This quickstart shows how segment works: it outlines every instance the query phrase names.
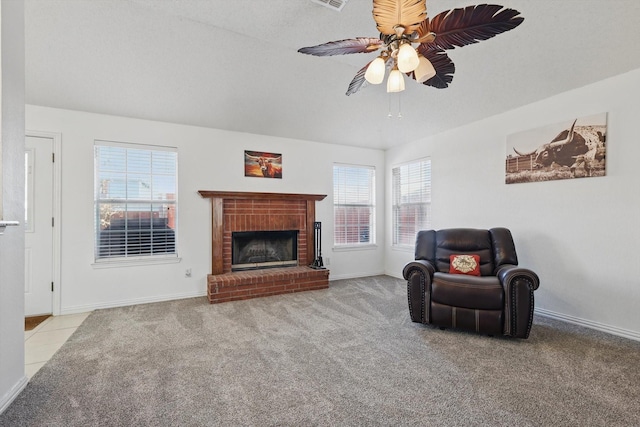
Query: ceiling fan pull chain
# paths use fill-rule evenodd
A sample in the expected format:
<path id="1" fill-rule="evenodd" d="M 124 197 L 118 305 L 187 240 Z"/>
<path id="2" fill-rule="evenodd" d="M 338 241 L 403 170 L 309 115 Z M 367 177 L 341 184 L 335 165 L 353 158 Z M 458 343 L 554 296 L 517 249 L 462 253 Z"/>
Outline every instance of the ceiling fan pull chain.
<path id="1" fill-rule="evenodd" d="M 388 93 L 389 108 L 387 117 L 390 119 L 394 117 L 394 115 L 392 111 L 392 97 L 396 95 L 396 93 Z M 397 119 L 402 119 L 401 104 L 401 92 L 397 93 L 397 99 L 398 108 Z"/>

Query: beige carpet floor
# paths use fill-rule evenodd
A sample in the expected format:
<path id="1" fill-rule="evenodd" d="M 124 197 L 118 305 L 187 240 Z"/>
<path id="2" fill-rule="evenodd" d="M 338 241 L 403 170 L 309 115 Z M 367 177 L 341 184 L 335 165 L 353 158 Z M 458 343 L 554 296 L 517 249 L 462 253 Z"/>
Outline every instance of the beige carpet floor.
<path id="1" fill-rule="evenodd" d="M 430 426 L 640 426 L 640 343 L 537 316 L 529 340 L 491 337 L 415 324 L 409 320 L 404 281 L 385 276 L 331 282 L 331 289 L 213 305 L 199 298 L 95 311 L 48 363 L 32 379 L 24 391 L 0 417 L 1 426 Z"/>

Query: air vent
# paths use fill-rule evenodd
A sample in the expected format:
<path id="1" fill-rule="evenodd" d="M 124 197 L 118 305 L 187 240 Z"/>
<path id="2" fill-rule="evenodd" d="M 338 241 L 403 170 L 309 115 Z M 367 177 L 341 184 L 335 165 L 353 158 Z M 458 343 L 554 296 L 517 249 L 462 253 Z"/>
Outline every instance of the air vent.
<path id="1" fill-rule="evenodd" d="M 347 2 L 349 0 L 310 0 L 314 3 L 320 4 L 326 7 L 336 11 L 341 11 Z"/>

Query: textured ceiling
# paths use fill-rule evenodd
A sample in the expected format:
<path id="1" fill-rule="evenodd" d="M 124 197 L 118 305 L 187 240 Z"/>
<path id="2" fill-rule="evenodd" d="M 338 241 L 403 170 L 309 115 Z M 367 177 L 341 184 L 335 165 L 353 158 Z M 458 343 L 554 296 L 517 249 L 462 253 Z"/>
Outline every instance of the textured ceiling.
<path id="1" fill-rule="evenodd" d="M 341 13 L 305 0 L 25 0 L 27 102 L 30 104 L 155 120 L 282 137 L 382 149 L 438 133 L 640 67 L 640 0 L 501 0 L 496 3 L 519 10 L 526 21 L 516 29 L 485 41 L 448 52 L 457 67 L 451 87 L 439 90 L 409 81 L 401 96 L 389 96 L 382 86 L 368 86 L 352 96 L 344 95 L 350 81 L 360 68 L 376 56 L 372 53 L 320 58 L 297 53 L 298 48 L 358 36 L 377 37 L 369 0 L 350 0 Z M 477 4 L 482 2 L 451 0 L 427 0 L 428 16 L 453 8 Z M 400 102 L 403 119 L 395 117 Z M 395 118 L 387 118 L 391 106 Z"/>

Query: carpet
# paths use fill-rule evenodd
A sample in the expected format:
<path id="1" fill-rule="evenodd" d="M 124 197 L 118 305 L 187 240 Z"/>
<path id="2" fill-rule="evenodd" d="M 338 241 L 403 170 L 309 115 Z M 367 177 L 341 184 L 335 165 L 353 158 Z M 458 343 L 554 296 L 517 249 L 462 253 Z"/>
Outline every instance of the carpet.
<path id="1" fill-rule="evenodd" d="M 405 282 L 386 276 L 334 281 L 323 290 L 212 305 L 204 297 L 94 311 L 46 365 L 40 369 L 20 395 L 0 417 L 1 426 L 395 426 L 412 425 L 441 426 L 634 426 L 640 425 L 640 343 L 542 317 L 536 317 L 529 340 L 493 337 L 411 323 L 408 314 Z"/>

